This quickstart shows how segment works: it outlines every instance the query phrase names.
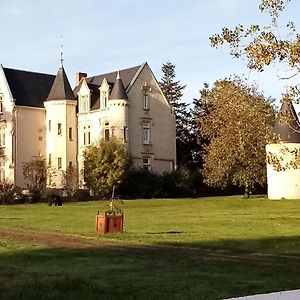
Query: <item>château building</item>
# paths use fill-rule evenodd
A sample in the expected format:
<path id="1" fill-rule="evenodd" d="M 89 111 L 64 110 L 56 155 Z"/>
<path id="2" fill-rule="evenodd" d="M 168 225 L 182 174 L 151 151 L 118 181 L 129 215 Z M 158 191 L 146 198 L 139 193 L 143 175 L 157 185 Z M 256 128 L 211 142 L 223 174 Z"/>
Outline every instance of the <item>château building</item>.
<path id="1" fill-rule="evenodd" d="M 85 148 L 101 139 L 109 140 L 113 136 L 124 142 L 131 157 L 134 166 L 143 168 L 159 173 L 173 171 L 176 165 L 176 148 L 175 117 L 173 110 L 163 94 L 148 63 L 138 66 L 105 74 L 90 77 L 83 73 L 76 73 L 76 87 L 72 89 L 63 66 L 59 68 L 57 75 L 44 74 L 7 68 L 0 66 L 0 181 L 5 180 L 23 188 L 27 187 L 23 174 L 23 164 L 35 158 L 43 158 L 55 171 L 55 175 L 52 180 L 56 188 L 63 188 L 63 173 L 70 165 L 78 169 L 79 174 L 83 174 L 84 165 L 83 154 Z M 84 182 L 83 175 L 79 175 L 78 182 L 82 188 Z"/>

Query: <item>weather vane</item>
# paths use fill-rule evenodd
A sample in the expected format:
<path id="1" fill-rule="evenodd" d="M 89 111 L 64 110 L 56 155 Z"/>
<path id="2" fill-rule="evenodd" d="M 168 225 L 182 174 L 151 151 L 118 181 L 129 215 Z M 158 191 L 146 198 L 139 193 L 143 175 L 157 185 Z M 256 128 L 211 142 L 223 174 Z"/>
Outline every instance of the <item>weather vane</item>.
<path id="1" fill-rule="evenodd" d="M 61 42 L 60 49 L 61 47 L 60 60 L 61 66 L 63 66 L 63 35 L 60 36 L 61 40 Z"/>

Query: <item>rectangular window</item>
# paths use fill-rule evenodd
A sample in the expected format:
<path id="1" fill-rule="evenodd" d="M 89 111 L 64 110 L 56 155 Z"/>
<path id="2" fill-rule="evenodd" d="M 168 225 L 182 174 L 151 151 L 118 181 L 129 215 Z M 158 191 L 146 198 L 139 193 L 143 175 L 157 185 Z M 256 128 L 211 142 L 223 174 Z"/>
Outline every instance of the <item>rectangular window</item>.
<path id="1" fill-rule="evenodd" d="M 6 179 L 5 176 L 5 164 L 4 160 L 1 164 L 0 162 L 0 181 L 4 181 Z"/>
<path id="2" fill-rule="evenodd" d="M 107 141 L 109 141 L 110 134 L 109 133 L 109 128 L 105 128 L 107 129 L 104 129 L 104 139 Z"/>
<path id="3" fill-rule="evenodd" d="M 5 147 L 5 133 L 1 132 L 3 133 L 0 132 L 0 147 Z"/>
<path id="4" fill-rule="evenodd" d="M 150 171 L 151 169 L 151 161 L 149 157 L 144 157 L 142 160 L 142 166 L 144 170 Z"/>
<path id="5" fill-rule="evenodd" d="M 107 96 L 105 94 L 104 99 L 104 106 L 106 109 L 107 105 Z"/>
<path id="6" fill-rule="evenodd" d="M 42 141 L 42 137 L 40 135 L 38 139 L 40 141 Z"/>
<path id="7" fill-rule="evenodd" d="M 61 169 L 62 167 L 62 159 L 60 156 L 58 159 L 58 169 Z"/>
<path id="8" fill-rule="evenodd" d="M 86 145 L 86 132 L 84 132 L 83 135 L 83 144 Z"/>
<path id="9" fill-rule="evenodd" d="M 58 135 L 61 135 L 62 133 L 62 124 L 60 123 L 58 123 Z"/>
<path id="10" fill-rule="evenodd" d="M 107 108 L 107 93 L 108 92 L 104 91 L 103 90 L 101 100 L 102 104 L 101 102 L 101 108 Z"/>
<path id="11" fill-rule="evenodd" d="M 150 123 L 143 123 L 142 127 L 143 139 L 143 144 L 150 144 Z"/>
<path id="12" fill-rule="evenodd" d="M 124 138 L 124 142 L 127 143 L 128 139 L 128 128 L 126 125 L 123 129 Z"/>
<path id="13" fill-rule="evenodd" d="M 72 142 L 73 138 L 73 134 L 71 126 L 69 129 L 69 140 L 71 140 Z"/>
<path id="14" fill-rule="evenodd" d="M 143 109 L 145 110 L 149 110 L 150 106 L 149 105 L 149 96 L 147 92 L 144 92 L 143 97 Z"/>
<path id="15" fill-rule="evenodd" d="M 88 131 L 87 134 L 87 140 L 89 146 L 91 144 L 91 140 L 90 131 Z"/>
<path id="16" fill-rule="evenodd" d="M 49 154 L 48 159 L 48 164 L 50 167 L 52 163 L 51 158 L 52 160 L 51 155 L 51 154 Z"/>
<path id="17" fill-rule="evenodd" d="M 51 120 L 49 120 L 48 123 L 48 129 L 50 133 L 51 130 Z"/>
<path id="18" fill-rule="evenodd" d="M 5 180 L 6 179 L 5 168 L 5 162 L 3 162 L 2 165 L 2 179 Z"/>
<path id="19" fill-rule="evenodd" d="M 3 112 L 3 97 L 4 96 L 0 95 L 0 114 L 4 113 Z"/>
<path id="20" fill-rule="evenodd" d="M 69 162 L 69 168 L 72 168 L 72 162 Z"/>

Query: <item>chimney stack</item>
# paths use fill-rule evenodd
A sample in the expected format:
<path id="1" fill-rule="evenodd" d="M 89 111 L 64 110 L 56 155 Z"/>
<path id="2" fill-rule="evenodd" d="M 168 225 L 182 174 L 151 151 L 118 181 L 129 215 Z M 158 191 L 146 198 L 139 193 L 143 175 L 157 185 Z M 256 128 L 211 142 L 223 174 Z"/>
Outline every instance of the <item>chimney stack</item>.
<path id="1" fill-rule="evenodd" d="M 87 73 L 78 72 L 77 74 L 76 72 L 76 86 L 77 86 L 82 78 L 86 78 L 87 77 Z"/>

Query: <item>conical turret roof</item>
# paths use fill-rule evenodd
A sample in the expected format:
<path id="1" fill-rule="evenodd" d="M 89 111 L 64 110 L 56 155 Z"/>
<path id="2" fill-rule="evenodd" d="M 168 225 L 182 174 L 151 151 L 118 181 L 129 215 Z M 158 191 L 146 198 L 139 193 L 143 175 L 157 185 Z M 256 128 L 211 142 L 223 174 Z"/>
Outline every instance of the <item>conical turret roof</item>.
<path id="1" fill-rule="evenodd" d="M 64 69 L 62 65 L 59 69 L 48 96 L 46 101 L 55 100 L 75 100 L 75 98 L 71 87 Z"/>
<path id="2" fill-rule="evenodd" d="M 294 143 L 300 143 L 300 125 L 299 120 L 293 105 L 291 101 L 287 100 L 288 101 L 284 101 L 280 109 L 279 115 L 276 119 L 275 124 L 273 128 L 273 132 L 279 135 L 280 140 L 281 142 Z"/>
<path id="3" fill-rule="evenodd" d="M 120 73 L 118 72 L 115 83 L 114 84 L 110 97 L 110 99 L 128 99 L 128 97 L 125 89 L 121 78 L 120 77 Z"/>

